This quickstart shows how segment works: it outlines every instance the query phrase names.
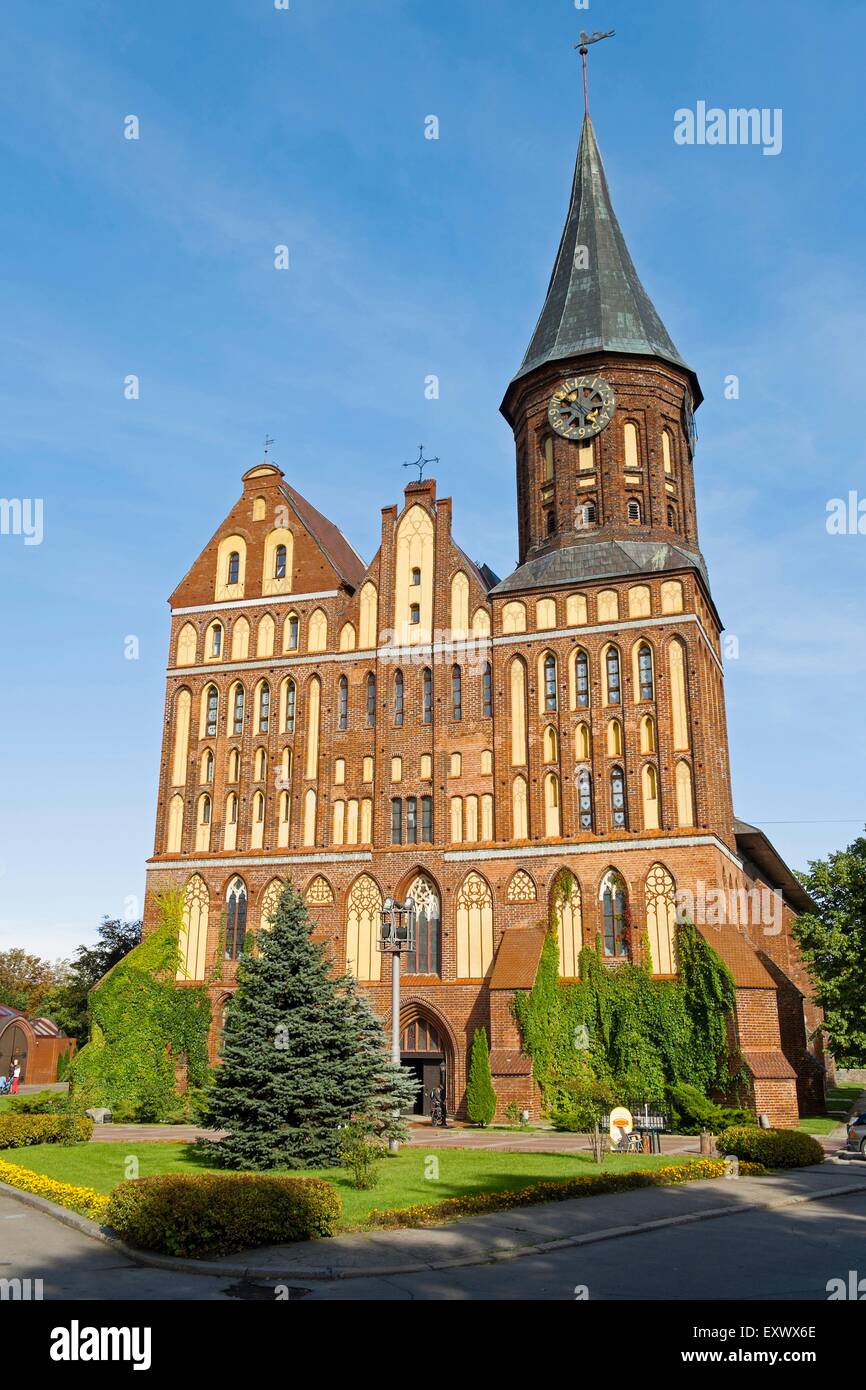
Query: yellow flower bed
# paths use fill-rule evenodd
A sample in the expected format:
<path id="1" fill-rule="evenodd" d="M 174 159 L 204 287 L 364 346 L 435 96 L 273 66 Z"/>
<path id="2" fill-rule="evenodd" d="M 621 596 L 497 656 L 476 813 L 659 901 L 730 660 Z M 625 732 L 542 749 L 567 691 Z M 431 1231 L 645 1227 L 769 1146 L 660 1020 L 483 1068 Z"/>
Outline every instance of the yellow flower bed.
<path id="1" fill-rule="evenodd" d="M 725 1160 L 703 1159 L 686 1163 L 668 1165 L 654 1170 L 610 1171 L 533 1184 L 517 1189 L 451 1198 L 436 1204 L 418 1204 L 405 1208 L 371 1212 L 367 1225 L 379 1228 L 422 1227 L 461 1217 L 511 1209 L 520 1206 L 702 1180 L 723 1178 L 726 1173 Z M 740 1176 L 763 1176 L 767 1170 L 760 1164 L 741 1162 L 738 1171 Z"/>
<path id="2" fill-rule="evenodd" d="M 95 1190 L 61 1182 L 44 1176 L 24 1167 L 0 1160 L 0 1181 L 22 1190 L 27 1191 L 75 1211 L 95 1221 L 103 1221 L 108 1204 L 109 1198 Z"/>

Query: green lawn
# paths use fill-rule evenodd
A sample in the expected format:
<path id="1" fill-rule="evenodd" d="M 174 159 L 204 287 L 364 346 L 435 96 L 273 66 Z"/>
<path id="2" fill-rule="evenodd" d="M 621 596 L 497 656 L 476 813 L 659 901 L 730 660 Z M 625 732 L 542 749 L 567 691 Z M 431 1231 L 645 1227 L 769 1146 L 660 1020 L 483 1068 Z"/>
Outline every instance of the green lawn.
<path id="1" fill-rule="evenodd" d="M 864 1088 L 856 1083 L 827 1089 L 825 1115 L 804 1117 L 800 1120 L 799 1129 L 803 1132 L 814 1135 L 826 1135 L 846 1120 L 849 1112 L 862 1093 Z"/>
<path id="2" fill-rule="evenodd" d="M 655 1168 L 695 1160 L 689 1156 L 608 1156 L 601 1170 L 593 1164 L 589 1155 L 539 1154 L 461 1149 L 403 1149 L 399 1156 L 381 1161 L 379 1185 L 372 1191 L 357 1191 L 350 1186 L 342 1169 L 305 1170 L 303 1175 L 324 1177 L 341 1191 L 344 1207 L 342 1229 L 362 1229 L 369 1211 L 407 1207 L 419 1202 L 427 1204 L 469 1194 L 516 1189 L 542 1181 L 568 1178 L 583 1174 Z M 133 1143 L 89 1143 L 70 1148 L 52 1144 L 5 1151 L 3 1158 L 56 1179 L 108 1193 L 125 1177 L 174 1172 L 191 1173 L 209 1170 L 190 1155 L 189 1145 L 168 1140 Z M 428 1177 L 431 1157 L 438 1162 L 438 1177 Z M 127 1165 L 131 1156 L 138 1160 L 138 1171 L 131 1175 Z"/>

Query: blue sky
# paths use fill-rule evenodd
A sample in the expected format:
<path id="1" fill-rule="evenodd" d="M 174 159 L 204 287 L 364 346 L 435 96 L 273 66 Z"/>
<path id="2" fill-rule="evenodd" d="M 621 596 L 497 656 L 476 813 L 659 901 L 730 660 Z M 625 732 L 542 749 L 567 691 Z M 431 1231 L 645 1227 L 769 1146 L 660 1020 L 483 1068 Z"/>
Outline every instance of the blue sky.
<path id="1" fill-rule="evenodd" d="M 240 474 L 259 460 L 266 430 L 285 474 L 370 557 L 376 547 L 380 507 L 398 499 L 420 440 L 439 458 L 439 492 L 453 494 L 457 540 L 503 575 L 516 561 L 513 445 L 497 407 L 539 314 L 566 209 L 582 107 L 576 38 L 581 28 L 619 31 L 593 54 L 592 111 L 617 210 L 640 273 L 674 339 L 703 382 L 697 477 L 701 539 L 718 608 L 741 648 L 726 677 L 737 814 L 760 824 L 796 868 L 851 841 L 866 821 L 864 537 L 827 535 L 826 502 L 865 486 L 863 424 L 866 418 L 862 54 L 866 46 L 866 7 L 857 2 L 596 0 L 584 11 L 569 0 L 292 0 L 287 12 L 264 0 L 45 3 L 6 0 L 0 20 L 0 438 L 3 497 L 44 498 L 44 543 L 0 535 L 3 606 L 3 827 L 0 839 L 0 950 L 17 944 L 53 958 L 92 938 L 99 919 L 140 904 L 152 842 L 168 630 L 166 598 L 238 495 Z M 783 108 L 783 151 L 675 144 L 673 112 L 698 103 Z M 273 270 L 275 244 L 290 246 L 291 270 Z M 140 376 L 140 400 L 123 399 L 126 374 Z M 441 376 L 440 400 L 423 396 L 428 373 Z M 140 140 L 122 138 L 128 114 L 141 119 Z M 440 140 L 424 140 L 424 118 L 437 115 Z M 726 375 L 740 377 L 740 399 L 725 400 Z M 139 638 L 139 660 L 124 659 L 126 636 Z"/>

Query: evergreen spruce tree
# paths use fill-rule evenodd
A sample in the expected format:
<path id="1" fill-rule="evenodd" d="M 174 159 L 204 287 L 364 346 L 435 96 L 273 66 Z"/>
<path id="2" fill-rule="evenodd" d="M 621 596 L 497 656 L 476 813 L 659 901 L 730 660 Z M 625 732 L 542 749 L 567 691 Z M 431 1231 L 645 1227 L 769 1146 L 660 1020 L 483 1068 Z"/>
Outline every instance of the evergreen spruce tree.
<path id="1" fill-rule="evenodd" d="M 367 1000 L 353 989 L 352 995 L 357 1011 L 363 1049 L 368 1050 L 378 1070 L 376 1088 L 365 1113 L 370 1122 L 370 1132 L 386 1141 L 406 1142 L 410 1134 L 402 1112 L 413 1109 L 420 1084 L 412 1072 L 402 1065 L 395 1065 L 391 1059 L 384 1027 Z"/>
<path id="2" fill-rule="evenodd" d="M 483 1126 L 489 1125 L 495 1115 L 497 1099 L 493 1086 L 490 1068 L 489 1051 L 486 1029 L 482 1027 L 476 1030 L 473 1039 L 469 1074 L 467 1086 L 467 1114 L 471 1123 Z"/>
<path id="3" fill-rule="evenodd" d="M 227 1016 L 222 1063 L 217 1069 L 208 1107 L 208 1125 L 229 1131 L 227 1139 L 205 1144 L 207 1155 L 225 1167 L 255 1169 L 336 1165 L 339 1161 L 341 1128 L 355 1115 L 368 1114 L 382 1091 L 383 1051 L 372 1046 L 372 1029 L 349 977 L 332 977 L 324 945 L 311 941 L 311 923 L 301 896 L 287 883 L 269 927 L 256 935 L 256 953 L 244 954 L 238 968 L 238 985 Z"/>

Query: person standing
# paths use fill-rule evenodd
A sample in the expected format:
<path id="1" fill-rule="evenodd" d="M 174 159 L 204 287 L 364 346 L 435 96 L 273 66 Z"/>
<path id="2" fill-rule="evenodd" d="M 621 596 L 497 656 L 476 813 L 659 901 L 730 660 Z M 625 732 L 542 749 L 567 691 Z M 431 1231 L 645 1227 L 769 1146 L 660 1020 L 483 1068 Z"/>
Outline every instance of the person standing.
<path id="1" fill-rule="evenodd" d="M 11 1094 L 17 1094 L 19 1090 L 21 1073 L 21 1068 L 19 1059 L 13 1059 L 12 1072 Z"/>

